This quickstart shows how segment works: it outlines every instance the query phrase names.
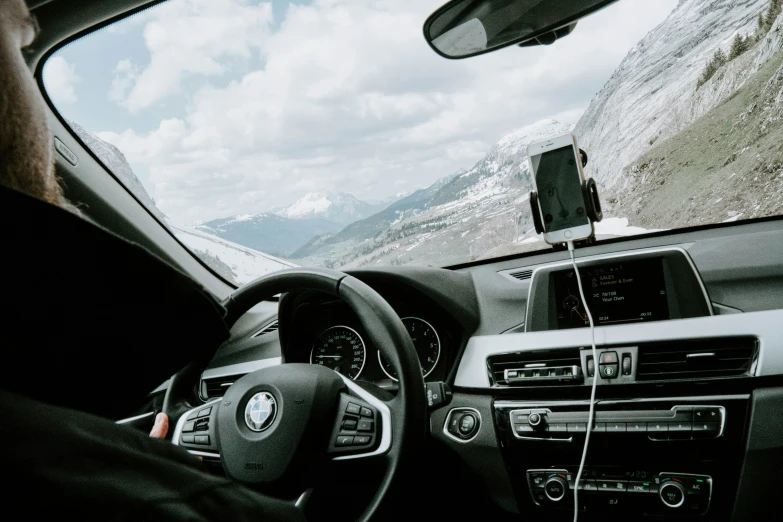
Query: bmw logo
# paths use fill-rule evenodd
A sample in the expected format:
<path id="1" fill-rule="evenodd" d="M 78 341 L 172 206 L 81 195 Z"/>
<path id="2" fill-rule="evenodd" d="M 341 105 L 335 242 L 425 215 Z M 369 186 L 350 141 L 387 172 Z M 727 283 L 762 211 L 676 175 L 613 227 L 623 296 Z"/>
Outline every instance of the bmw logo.
<path id="1" fill-rule="evenodd" d="M 259 432 L 265 430 L 271 426 L 276 416 L 277 410 L 277 404 L 274 396 L 267 392 L 259 392 L 252 396 L 248 402 L 245 409 L 245 420 L 247 425 L 251 430 Z"/>

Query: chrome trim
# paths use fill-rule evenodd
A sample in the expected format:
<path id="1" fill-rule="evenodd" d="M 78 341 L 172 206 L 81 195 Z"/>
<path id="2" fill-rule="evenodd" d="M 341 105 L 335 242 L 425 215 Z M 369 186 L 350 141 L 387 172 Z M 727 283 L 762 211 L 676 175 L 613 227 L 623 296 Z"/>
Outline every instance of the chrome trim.
<path id="1" fill-rule="evenodd" d="M 746 400 L 750 398 L 750 394 L 735 394 L 733 395 L 722 395 L 683 397 L 637 398 L 633 399 L 613 400 L 607 400 L 597 399 L 595 404 L 621 404 L 645 402 L 651 402 L 668 401 L 672 402 L 695 401 L 739 400 Z M 562 406 L 576 406 L 589 405 L 590 400 L 576 401 L 523 401 L 503 400 L 494 402 L 494 408 L 543 408 L 547 406 L 553 407 Z M 683 404 L 683 406 L 693 406 L 689 404 Z"/>
<path id="2" fill-rule="evenodd" d="M 282 357 L 273 357 L 271 358 L 261 359 L 214 368 L 206 369 L 202 374 L 201 380 L 209 379 L 213 379 L 230 376 L 239 375 L 244 375 L 263 368 L 282 364 Z"/>
<path id="3" fill-rule="evenodd" d="M 303 510 L 306 504 L 309 500 L 313 492 L 313 488 L 308 488 L 299 496 L 294 505 L 297 509 Z"/>
<path id="4" fill-rule="evenodd" d="M 116 424 L 123 424 L 135 421 L 155 414 L 154 410 L 146 413 L 132 417 L 119 420 L 114 423 Z"/>
<path id="5" fill-rule="evenodd" d="M 596 345 L 600 348 L 609 347 L 635 346 L 641 343 L 674 340 L 704 339 L 743 336 L 751 336 L 758 340 L 757 361 L 754 376 L 783 375 L 783 330 L 779 325 L 783 324 L 783 309 L 727 315 L 721 315 L 624 325 L 600 326 L 595 328 Z M 509 354 L 545 349 L 560 349 L 589 346 L 589 329 L 573 329 L 507 334 L 473 336 L 468 341 L 458 367 L 454 387 L 487 389 L 491 388 L 487 365 L 487 358 L 494 355 Z"/>
<path id="6" fill-rule="evenodd" d="M 356 380 L 361 374 L 365 366 L 367 359 L 367 354 L 366 345 L 363 339 L 359 333 L 354 329 L 344 325 L 335 325 L 324 330 L 319 334 L 316 339 L 316 343 L 325 333 L 333 329 L 340 328 L 344 328 L 354 333 L 359 339 L 362 344 L 364 355 L 362 361 L 362 365 L 356 375 L 350 380 Z M 315 347 L 315 342 L 311 350 L 309 361 L 313 365 L 313 354 Z"/>
<path id="7" fill-rule="evenodd" d="M 187 449 L 186 451 L 187 451 L 191 454 L 199 456 L 208 457 L 218 459 L 220 459 L 220 454 L 218 453 L 207 452 L 194 450 Z"/>
<path id="8" fill-rule="evenodd" d="M 482 425 L 482 420 L 480 412 L 477 409 L 469 407 L 457 407 L 450 410 L 445 420 L 443 430 L 444 435 L 455 441 L 462 443 L 468 443 L 472 441 L 477 437 Z M 475 413 L 478 418 L 478 426 L 473 436 L 468 439 L 461 439 L 451 434 L 448 430 L 450 419 L 453 414 L 459 411 L 470 411 Z"/>
<path id="9" fill-rule="evenodd" d="M 176 425 L 172 438 L 172 444 L 179 447 L 179 442 L 183 427 L 189 414 L 195 411 L 202 409 L 206 406 L 221 401 L 223 397 L 219 397 L 207 402 L 187 411 L 181 415 Z M 196 455 L 220 458 L 219 453 L 214 453 L 188 449 L 189 448 L 182 448 L 187 450 L 190 453 Z"/>
<path id="10" fill-rule="evenodd" d="M 378 410 L 381 416 L 382 425 L 381 430 L 381 440 L 378 447 L 374 451 L 357 454 L 338 456 L 333 458 L 333 460 L 345 460 L 369 457 L 386 453 L 391 446 L 392 436 L 391 415 L 389 407 L 382 401 L 355 383 L 348 377 L 335 372 L 340 376 L 350 391 L 367 402 Z"/>
<path id="11" fill-rule="evenodd" d="M 435 362 L 432 367 L 428 372 L 423 374 L 424 379 L 425 378 L 432 373 L 437 366 L 439 362 L 442 350 L 442 346 L 436 329 L 428 322 L 418 317 L 410 316 L 408 317 L 401 318 L 401 322 L 407 319 L 412 319 L 420 321 L 424 323 L 432 329 L 435 334 L 438 345 L 438 354 Z M 389 374 L 384 367 L 383 363 L 381 359 L 381 355 L 380 351 L 377 351 L 379 364 L 384 374 L 395 382 L 399 380 Z"/>
<path id="12" fill-rule="evenodd" d="M 684 256 L 693 271 L 701 289 L 706 303 L 711 316 L 715 315 L 712 303 L 698 271 L 690 256 L 684 248 L 680 247 L 657 247 L 659 248 L 642 249 L 620 253 L 602 254 L 580 257 L 576 257 L 574 261 L 568 260 L 540 265 L 533 269 L 528 290 L 528 294 L 526 303 L 529 305 L 532 292 L 537 272 L 544 269 L 556 268 L 562 266 L 571 266 L 575 263 L 578 265 L 585 262 L 601 261 L 621 258 L 667 252 L 679 252 Z M 533 313 L 530 307 L 527 305 L 525 316 L 525 333 L 529 322 L 528 315 Z"/>
<path id="13" fill-rule="evenodd" d="M 658 494 L 660 499 L 665 506 L 674 509 L 678 508 L 684 504 L 684 501 L 687 495 L 686 487 L 679 482 L 675 481 L 671 481 L 666 483 L 659 486 Z M 669 486 L 674 487 L 680 491 L 681 495 L 681 500 L 675 505 L 671 505 L 664 500 L 662 496 L 662 490 Z"/>

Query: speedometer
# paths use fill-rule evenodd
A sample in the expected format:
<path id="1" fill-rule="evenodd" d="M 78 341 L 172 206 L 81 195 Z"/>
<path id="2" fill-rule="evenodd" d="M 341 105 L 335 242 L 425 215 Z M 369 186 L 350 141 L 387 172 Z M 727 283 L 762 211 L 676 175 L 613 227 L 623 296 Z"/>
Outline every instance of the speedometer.
<path id="1" fill-rule="evenodd" d="M 355 380 L 361 372 L 364 366 L 366 355 L 365 345 L 359 334 L 354 330 L 345 326 L 334 326 L 321 333 L 317 339 L 311 351 L 310 363 L 328 367 L 343 375 Z"/>
<path id="2" fill-rule="evenodd" d="M 426 377 L 433 371 L 439 361 L 441 349 L 439 337 L 435 329 L 427 322 L 419 318 L 413 317 L 405 317 L 402 321 L 410 335 L 419 358 L 420 364 L 422 368 L 423 376 Z M 388 361 L 383 357 L 379 350 L 378 355 L 382 370 L 390 378 L 394 380 L 398 380 L 397 374 Z"/>

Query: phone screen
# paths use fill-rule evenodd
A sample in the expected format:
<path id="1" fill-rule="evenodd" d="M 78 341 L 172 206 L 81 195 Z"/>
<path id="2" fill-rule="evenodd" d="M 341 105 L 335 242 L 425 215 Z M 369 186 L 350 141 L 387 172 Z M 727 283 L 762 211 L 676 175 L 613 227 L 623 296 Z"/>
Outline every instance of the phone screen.
<path id="1" fill-rule="evenodd" d="M 583 197 L 581 182 L 573 147 L 567 146 L 536 155 L 531 158 L 534 170 L 539 202 L 543 216 L 543 225 L 546 232 L 557 231 L 589 224 Z"/>

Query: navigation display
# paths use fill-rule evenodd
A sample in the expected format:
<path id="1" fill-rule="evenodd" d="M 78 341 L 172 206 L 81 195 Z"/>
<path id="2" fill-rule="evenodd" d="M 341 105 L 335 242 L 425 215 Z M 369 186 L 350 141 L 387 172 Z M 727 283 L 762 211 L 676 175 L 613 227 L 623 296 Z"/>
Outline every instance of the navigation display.
<path id="1" fill-rule="evenodd" d="M 669 319 L 669 310 L 661 258 L 586 267 L 580 267 L 582 283 L 586 299 L 596 325 L 607 325 L 664 320 Z M 581 299 L 574 269 L 552 272 L 557 312 L 557 329 L 565 329 L 589 326 L 589 321 Z"/>

